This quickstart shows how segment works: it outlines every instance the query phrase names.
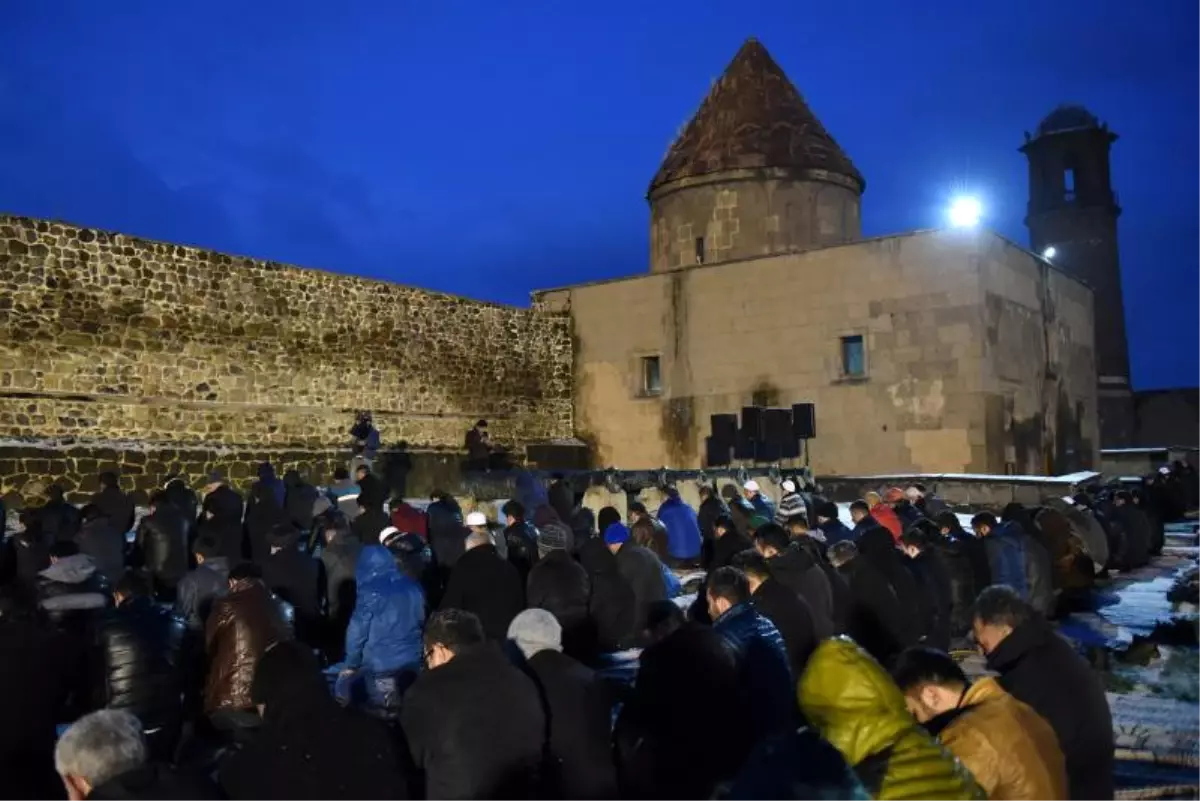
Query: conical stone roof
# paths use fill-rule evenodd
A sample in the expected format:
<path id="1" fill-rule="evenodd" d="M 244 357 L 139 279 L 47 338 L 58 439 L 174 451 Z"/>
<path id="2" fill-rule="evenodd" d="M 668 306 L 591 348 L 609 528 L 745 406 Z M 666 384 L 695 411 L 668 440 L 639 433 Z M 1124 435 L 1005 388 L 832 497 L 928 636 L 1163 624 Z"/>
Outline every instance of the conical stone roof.
<path id="1" fill-rule="evenodd" d="M 731 170 L 761 168 L 780 168 L 802 173 L 829 173 L 850 180 L 861 191 L 866 184 L 857 169 L 811 111 L 798 91 L 760 42 L 752 38 L 745 42 L 671 148 L 650 185 L 650 192 L 665 184 L 687 178 Z"/>

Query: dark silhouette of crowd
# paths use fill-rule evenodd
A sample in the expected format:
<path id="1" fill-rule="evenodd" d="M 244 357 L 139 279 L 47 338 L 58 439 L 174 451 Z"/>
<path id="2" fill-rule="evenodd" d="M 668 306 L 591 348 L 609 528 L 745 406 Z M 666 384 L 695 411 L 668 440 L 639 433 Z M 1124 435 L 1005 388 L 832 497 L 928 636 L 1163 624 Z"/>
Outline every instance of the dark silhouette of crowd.
<path id="1" fill-rule="evenodd" d="M 1143 565 L 1164 546 L 1164 524 L 1196 506 L 1194 470 L 1179 464 L 1130 489 L 1116 488 L 961 518 L 924 486 L 885 489 L 850 504 L 847 518 L 802 477 L 783 481 L 778 503 L 754 479 L 723 493 L 705 485 L 696 510 L 671 486 L 655 513 L 639 502 L 590 512 L 565 476 L 543 489 L 527 475 L 494 519 L 436 491 L 425 509 L 388 495 L 363 457 L 321 487 L 264 463 L 245 496 L 217 474 L 197 493 L 180 477 L 152 494 L 143 516 L 111 472 L 81 510 L 54 487 L 43 506 L 23 509 L 0 554 L 0 704 L 8 724 L 0 731 L 0 798 L 73 798 L 1113 798 L 1112 721 L 1100 680 L 1051 623 L 1084 602 L 1098 577 Z M 997 676 L 972 682 L 949 654 L 977 646 Z M 694 602 L 685 603 L 681 576 L 701 579 Z M 636 657 L 635 676 L 612 669 Z"/>

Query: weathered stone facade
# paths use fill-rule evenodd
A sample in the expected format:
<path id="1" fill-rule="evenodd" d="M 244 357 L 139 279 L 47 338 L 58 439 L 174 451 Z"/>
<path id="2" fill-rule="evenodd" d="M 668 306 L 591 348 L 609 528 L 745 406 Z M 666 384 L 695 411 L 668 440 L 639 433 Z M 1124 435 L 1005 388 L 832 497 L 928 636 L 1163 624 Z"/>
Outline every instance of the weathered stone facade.
<path id="1" fill-rule="evenodd" d="M 300 449 L 318 456 L 345 449 L 355 409 L 372 409 L 385 444 L 403 443 L 411 452 L 458 451 L 467 428 L 479 417 L 490 420 L 493 440 L 511 447 L 572 434 L 572 350 L 568 320 L 561 316 L 469 300 L 371 280 L 238 257 L 47 221 L 0 216 L 0 436 L 31 441 L 67 437 L 79 440 L 128 440 L 168 448 L 230 449 L 246 454 L 264 449 Z M 23 490 L 0 468 L 0 493 Z"/>
<path id="2" fill-rule="evenodd" d="M 879 472 L 1068 473 L 1094 466 L 1097 444 L 1091 294 L 1087 288 L 1031 254 L 988 232 L 920 232 L 793 254 L 656 273 L 538 293 L 535 300 L 549 310 L 570 311 L 577 343 L 575 400 L 578 435 L 595 444 L 599 463 L 624 469 L 701 467 L 711 414 L 738 412 L 747 405 L 786 406 L 804 401 L 817 404 L 817 437 L 811 448 L 813 470 L 822 474 L 860 475 Z M 863 337 L 865 374 L 844 374 L 842 337 Z M 658 358 L 662 391 L 648 394 L 642 383 L 642 359 Z"/>

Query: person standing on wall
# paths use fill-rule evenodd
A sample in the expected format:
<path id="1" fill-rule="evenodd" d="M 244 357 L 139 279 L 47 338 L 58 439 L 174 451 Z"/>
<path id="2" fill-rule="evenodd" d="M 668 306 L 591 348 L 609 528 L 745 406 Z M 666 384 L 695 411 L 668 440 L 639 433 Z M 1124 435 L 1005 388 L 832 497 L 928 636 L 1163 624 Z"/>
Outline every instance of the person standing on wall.
<path id="1" fill-rule="evenodd" d="M 489 467 L 492 448 L 488 431 L 488 422 L 480 418 L 472 428 L 467 431 L 465 438 L 465 447 L 468 455 L 467 470 L 472 471 L 486 471 Z"/>
<path id="2" fill-rule="evenodd" d="M 366 466 L 369 470 L 373 470 L 373 463 L 380 445 L 380 435 L 378 430 L 374 425 L 372 416 L 369 411 L 361 411 L 349 433 L 354 440 L 354 457 L 351 461 L 351 467 Z"/>

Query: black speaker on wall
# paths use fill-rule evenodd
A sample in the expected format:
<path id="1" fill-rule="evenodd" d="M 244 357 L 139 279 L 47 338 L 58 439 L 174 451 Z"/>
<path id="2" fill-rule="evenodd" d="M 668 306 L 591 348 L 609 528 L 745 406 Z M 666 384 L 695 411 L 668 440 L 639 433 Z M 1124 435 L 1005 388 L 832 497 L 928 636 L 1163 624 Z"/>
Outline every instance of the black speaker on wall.
<path id="1" fill-rule="evenodd" d="M 741 413 L 741 434 L 752 440 L 759 440 L 763 438 L 763 416 L 764 408 L 756 406 L 743 407 Z"/>
<path id="2" fill-rule="evenodd" d="M 730 465 L 731 457 L 732 444 L 727 443 L 720 440 L 716 437 L 706 437 L 706 464 L 710 467 Z"/>
<path id="3" fill-rule="evenodd" d="M 756 446 L 757 440 L 746 435 L 744 431 L 739 431 L 734 448 L 734 458 L 740 460 L 754 460 L 756 457 Z"/>
<path id="4" fill-rule="evenodd" d="M 792 413 L 790 409 L 784 408 L 770 408 L 763 411 L 763 440 L 781 447 L 789 440 L 794 440 Z"/>
<path id="5" fill-rule="evenodd" d="M 809 403 L 793 404 L 792 413 L 793 436 L 798 439 L 814 439 L 816 434 L 815 423 L 815 404 Z"/>
<path id="6" fill-rule="evenodd" d="M 763 440 L 756 443 L 755 452 L 755 461 L 762 462 L 774 462 L 779 461 L 782 457 L 782 446 L 780 443 Z"/>
<path id="7" fill-rule="evenodd" d="M 789 437 L 787 441 L 783 444 L 780 459 L 798 459 L 801 455 L 801 441 L 794 437 Z"/>
<path id="8" fill-rule="evenodd" d="M 715 414 L 710 416 L 711 424 L 711 438 L 732 448 L 736 443 L 739 425 L 738 416 L 734 414 Z"/>

